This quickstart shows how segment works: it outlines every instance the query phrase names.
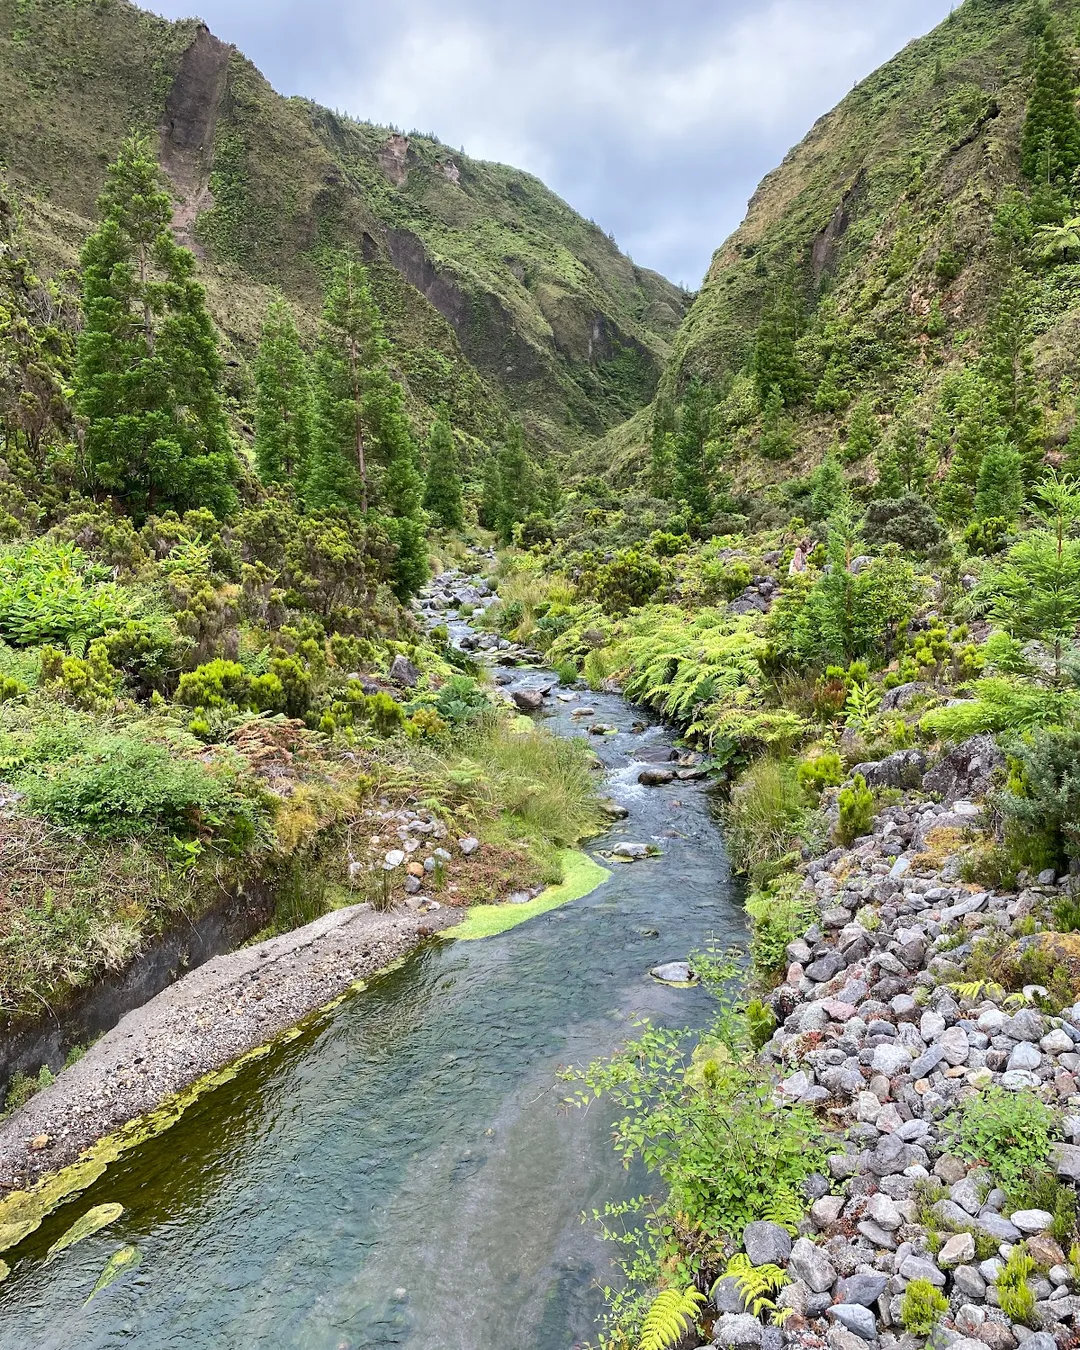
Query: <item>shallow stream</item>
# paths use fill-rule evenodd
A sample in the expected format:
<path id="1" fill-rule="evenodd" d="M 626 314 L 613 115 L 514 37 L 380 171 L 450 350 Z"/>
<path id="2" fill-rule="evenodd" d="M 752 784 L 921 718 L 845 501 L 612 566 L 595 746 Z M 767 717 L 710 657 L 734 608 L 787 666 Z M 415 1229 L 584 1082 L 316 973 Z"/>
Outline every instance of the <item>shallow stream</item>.
<path id="1" fill-rule="evenodd" d="M 665 729 L 629 730 L 640 714 L 615 695 L 582 695 L 575 704 L 553 700 L 549 724 L 561 736 L 586 734 L 571 710 L 587 704 L 619 734 L 588 738 L 609 769 L 608 791 L 631 811 L 592 851 L 626 840 L 659 844 L 663 858 L 621 867 L 592 895 L 494 938 L 468 943 L 436 939 L 287 1044 L 243 1068 L 236 1079 L 202 1097 L 169 1132 L 134 1149 L 16 1251 L 12 1276 L 0 1290 L 0 1350 L 83 1350 L 127 1346 L 147 1350 L 364 1350 L 398 1345 L 413 1350 L 567 1350 L 590 1339 L 602 1301 L 594 1282 L 610 1278 L 610 1253 L 581 1212 L 641 1189 L 642 1177 L 624 1174 L 610 1144 L 610 1121 L 601 1102 L 584 1113 L 562 1111 L 557 1068 L 612 1050 L 629 1035 L 635 1012 L 674 1024 L 700 1025 L 709 1017 L 706 994 L 658 985 L 647 972 L 713 938 L 726 945 L 744 940 L 744 919 L 706 791 L 697 783 L 641 788 L 634 754 L 670 743 Z M 105 1202 L 121 1202 L 126 1212 L 112 1226 L 43 1264 L 45 1250 L 80 1213 Z M 109 1256 L 129 1242 L 141 1250 L 141 1264 L 83 1306 Z M 515 680 L 537 683 L 541 677 L 523 671 Z"/>

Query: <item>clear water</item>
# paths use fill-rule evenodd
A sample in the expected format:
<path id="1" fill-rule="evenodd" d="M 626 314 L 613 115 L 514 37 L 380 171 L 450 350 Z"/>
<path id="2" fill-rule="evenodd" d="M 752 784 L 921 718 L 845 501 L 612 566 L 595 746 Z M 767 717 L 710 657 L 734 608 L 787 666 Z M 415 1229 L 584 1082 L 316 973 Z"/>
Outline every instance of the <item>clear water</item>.
<path id="1" fill-rule="evenodd" d="M 589 739 L 610 768 L 610 793 L 632 811 L 596 848 L 624 838 L 658 843 L 663 859 L 619 868 L 591 897 L 476 944 L 436 940 L 307 1031 L 196 1103 L 170 1132 L 134 1150 L 15 1252 L 12 1277 L 0 1289 L 0 1350 L 75 1350 L 135 1346 L 139 1349 L 352 1350 L 397 1346 L 426 1350 L 567 1350 L 590 1339 L 602 1303 L 595 1283 L 610 1276 L 610 1255 L 581 1212 L 642 1188 L 642 1177 L 624 1174 L 610 1146 L 610 1124 L 602 1104 L 585 1113 L 563 1111 L 559 1065 L 585 1062 L 626 1039 L 635 1012 L 677 1024 L 701 1025 L 709 1014 L 702 991 L 669 989 L 648 978 L 652 965 L 684 956 L 711 936 L 727 944 L 744 940 L 743 915 L 706 794 L 697 784 L 644 790 L 630 753 L 667 740 L 666 731 L 628 732 L 638 714 L 615 696 L 588 696 L 600 719 L 622 728 L 618 737 Z M 44 1250 L 80 1213 L 109 1200 L 126 1206 L 120 1221 L 44 1266 Z M 127 1242 L 140 1246 L 142 1264 L 83 1307 L 108 1257 Z M 572 705 L 559 705 L 550 723 L 562 735 L 584 734 L 568 715 Z"/>

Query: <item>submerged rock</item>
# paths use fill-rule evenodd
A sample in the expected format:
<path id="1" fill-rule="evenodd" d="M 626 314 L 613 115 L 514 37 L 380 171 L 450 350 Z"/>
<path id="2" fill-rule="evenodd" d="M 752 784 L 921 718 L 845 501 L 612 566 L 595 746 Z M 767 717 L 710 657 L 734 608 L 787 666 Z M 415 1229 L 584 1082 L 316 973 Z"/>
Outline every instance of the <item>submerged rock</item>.
<path id="1" fill-rule="evenodd" d="M 662 983 L 679 987 L 683 987 L 696 983 L 699 978 L 687 961 L 677 961 L 659 965 L 651 969 L 650 974 L 653 978 Z"/>

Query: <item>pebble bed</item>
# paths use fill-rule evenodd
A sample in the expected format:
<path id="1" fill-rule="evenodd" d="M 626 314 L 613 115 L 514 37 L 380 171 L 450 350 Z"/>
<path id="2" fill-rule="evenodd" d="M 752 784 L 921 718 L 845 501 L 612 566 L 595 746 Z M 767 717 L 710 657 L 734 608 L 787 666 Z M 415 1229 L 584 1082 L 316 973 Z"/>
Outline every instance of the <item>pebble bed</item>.
<path id="1" fill-rule="evenodd" d="M 769 997 L 779 1025 L 761 1053 L 777 1074 L 779 1098 L 813 1106 L 836 1131 L 825 1171 L 807 1184 L 808 1211 L 796 1238 L 774 1223 L 751 1223 L 741 1237 L 752 1263 L 782 1265 L 790 1280 L 777 1301 L 791 1312 L 780 1329 L 745 1312 L 733 1279 L 722 1280 L 714 1293 L 714 1344 L 726 1347 L 830 1346 L 830 1350 L 918 1350 L 928 1339 L 903 1330 L 903 1293 L 911 1280 L 927 1280 L 948 1299 L 948 1310 L 928 1341 L 960 1350 L 1062 1350 L 1080 1341 L 1080 1280 L 1049 1230 L 1053 1215 L 1041 1210 L 1013 1211 L 987 1171 L 950 1153 L 946 1120 L 964 1098 L 989 1087 L 1034 1093 L 1060 1112 L 1062 1142 L 1056 1144 L 1047 1165 L 1074 1187 L 1080 1182 L 1080 1004 L 1053 1018 L 989 985 L 975 1002 L 960 997 L 964 962 L 976 940 L 1002 931 L 1051 904 L 1076 881 L 1043 872 L 1017 893 L 998 893 L 961 883 L 956 854 L 929 866 L 940 831 L 977 827 L 983 812 L 976 798 L 1001 756 L 990 739 L 977 737 L 927 772 L 919 752 L 906 751 L 858 770 L 877 786 L 919 787 L 876 818 L 873 834 L 803 866 L 802 891 L 817 909 L 817 921 L 787 949 L 786 977 Z M 1029 1282 L 1036 1304 L 1031 1326 L 1012 1323 L 1001 1309 L 995 1280 L 1016 1244 L 1023 1242 L 1038 1267 Z M 918 1222 L 917 1187 L 932 1180 L 942 1188 L 929 1229 Z M 983 1255 L 993 1242 L 993 1256 L 976 1259 L 976 1235 Z"/>

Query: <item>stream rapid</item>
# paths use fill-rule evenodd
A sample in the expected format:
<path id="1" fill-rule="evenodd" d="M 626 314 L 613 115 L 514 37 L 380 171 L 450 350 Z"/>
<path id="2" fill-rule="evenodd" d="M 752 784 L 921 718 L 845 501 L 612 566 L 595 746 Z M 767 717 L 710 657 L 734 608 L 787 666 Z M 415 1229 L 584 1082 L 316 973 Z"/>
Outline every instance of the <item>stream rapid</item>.
<path id="1" fill-rule="evenodd" d="M 550 701 L 545 723 L 560 736 L 586 735 L 589 721 L 570 714 L 587 705 L 618 734 L 588 737 L 607 770 L 606 791 L 631 814 L 588 848 L 595 855 L 622 840 L 658 844 L 662 858 L 612 868 L 612 877 L 586 898 L 482 941 L 431 940 L 405 962 L 197 1101 L 170 1131 L 133 1149 L 8 1257 L 14 1270 L 0 1290 L 0 1350 L 377 1350 L 567 1350 L 593 1339 L 613 1253 L 581 1213 L 648 1188 L 643 1174 L 624 1171 L 611 1146 L 610 1110 L 600 1101 L 585 1112 L 563 1110 L 558 1068 L 611 1052 L 632 1034 L 635 1014 L 673 1025 L 703 1026 L 711 1011 L 704 991 L 661 986 L 648 972 L 714 940 L 726 946 L 745 942 L 744 915 L 704 785 L 689 783 L 647 789 L 636 782 L 643 762 L 672 741 L 659 724 L 632 733 L 642 714 L 614 694 L 580 694 L 575 702 Z M 81 1213 L 111 1201 L 125 1206 L 120 1219 L 44 1264 L 45 1251 Z M 126 1243 L 138 1246 L 141 1263 L 85 1304 L 107 1260 Z M 515 670 L 513 687 L 552 683 L 553 676 Z"/>

